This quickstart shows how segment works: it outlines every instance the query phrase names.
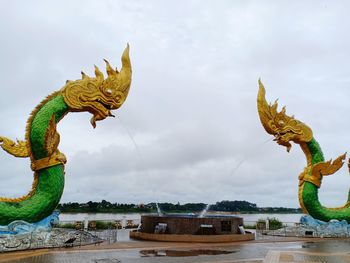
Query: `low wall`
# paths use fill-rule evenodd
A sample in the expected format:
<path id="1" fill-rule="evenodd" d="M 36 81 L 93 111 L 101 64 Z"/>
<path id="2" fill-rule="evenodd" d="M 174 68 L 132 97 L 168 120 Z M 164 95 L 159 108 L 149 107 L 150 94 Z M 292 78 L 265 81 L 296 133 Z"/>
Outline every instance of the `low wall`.
<path id="1" fill-rule="evenodd" d="M 159 234 L 147 233 L 132 231 L 129 234 L 130 238 L 144 240 L 156 241 L 179 242 L 187 242 L 210 243 L 231 242 L 255 240 L 255 235 L 251 233 L 241 234 L 231 234 L 223 235 L 225 234 L 217 235 L 192 235 L 184 234 L 186 235 L 168 234 Z"/>
<path id="2" fill-rule="evenodd" d="M 151 234 L 155 232 L 155 228 L 159 223 L 166 224 L 166 230 L 164 234 L 188 235 L 200 235 L 204 234 L 209 235 L 209 233 L 200 233 L 202 229 L 201 228 L 202 225 L 212 226 L 212 234 L 218 235 L 239 234 L 240 232 L 238 226 L 243 224 L 243 219 L 239 217 L 233 216 L 211 216 L 201 217 L 185 215 L 165 215 L 161 216 L 155 215 L 141 215 L 141 232 Z"/>

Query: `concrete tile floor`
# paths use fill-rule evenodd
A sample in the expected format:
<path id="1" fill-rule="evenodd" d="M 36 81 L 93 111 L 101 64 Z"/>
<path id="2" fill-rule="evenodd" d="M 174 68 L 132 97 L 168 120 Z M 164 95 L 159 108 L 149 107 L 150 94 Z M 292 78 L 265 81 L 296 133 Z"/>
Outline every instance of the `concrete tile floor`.
<path id="1" fill-rule="evenodd" d="M 21 262 L 30 263 L 64 263 L 69 262 L 114 263 L 146 263 L 150 262 L 161 263 L 173 263 L 177 262 L 192 263 L 206 263 L 213 262 L 226 263 L 241 262 L 253 263 L 272 262 L 270 263 L 309 262 L 346 263 L 350 262 L 350 239 L 337 240 L 333 239 L 307 239 L 309 240 L 288 242 L 278 241 L 269 242 L 269 241 L 216 244 L 208 244 L 149 242 L 130 242 L 124 243 L 120 242 L 112 245 L 105 245 L 84 247 L 78 248 L 20 252 L 0 255 L 0 262 L 4 262 L 17 263 Z M 188 255 L 190 250 L 203 251 L 209 250 L 211 253 L 199 254 L 195 256 Z M 222 254 L 213 253 L 213 250 L 231 252 Z M 151 250 L 156 252 L 148 253 L 144 253 L 145 250 Z M 167 256 L 167 251 L 171 252 Z"/>

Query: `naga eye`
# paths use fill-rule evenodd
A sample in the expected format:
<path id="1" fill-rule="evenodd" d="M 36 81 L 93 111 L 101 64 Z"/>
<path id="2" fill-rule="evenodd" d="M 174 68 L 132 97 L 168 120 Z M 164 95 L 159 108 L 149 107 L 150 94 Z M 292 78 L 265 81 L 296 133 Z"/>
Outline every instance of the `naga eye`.
<path id="1" fill-rule="evenodd" d="M 112 94 L 112 90 L 111 89 L 107 89 L 106 92 L 107 93 L 111 95 Z"/>
<path id="2" fill-rule="evenodd" d="M 281 126 L 283 126 L 285 124 L 284 121 L 281 120 L 277 123 Z"/>

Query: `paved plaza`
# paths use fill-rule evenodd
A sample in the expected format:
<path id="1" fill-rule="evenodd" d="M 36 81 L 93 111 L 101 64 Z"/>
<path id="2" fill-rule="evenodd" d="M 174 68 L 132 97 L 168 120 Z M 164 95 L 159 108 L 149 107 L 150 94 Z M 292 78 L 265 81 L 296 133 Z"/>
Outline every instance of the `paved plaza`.
<path id="1" fill-rule="evenodd" d="M 283 263 L 294 262 L 312 262 L 350 263 L 350 239 L 318 239 L 314 238 L 302 239 L 290 239 L 284 238 L 278 239 L 272 238 L 248 242 L 234 243 L 209 244 L 187 243 L 151 242 L 142 241 L 126 242 L 119 242 L 112 244 L 89 245 L 89 246 L 60 249 L 47 249 L 0 254 L 0 262 L 19 263 L 19 262 L 30 263 L 64 263 L 73 262 L 110 263 L 116 262 L 125 263 L 146 263 L 150 262 L 163 263 L 169 263 L 182 262 L 186 263 L 199 262 L 204 263 L 215 262 L 228 263 L 239 262 L 256 263 L 279 262 Z"/>

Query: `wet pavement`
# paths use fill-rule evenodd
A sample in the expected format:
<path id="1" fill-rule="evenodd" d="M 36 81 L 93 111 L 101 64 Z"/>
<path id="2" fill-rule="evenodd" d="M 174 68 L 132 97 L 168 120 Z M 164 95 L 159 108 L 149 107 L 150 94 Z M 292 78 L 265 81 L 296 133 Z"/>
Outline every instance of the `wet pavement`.
<path id="1" fill-rule="evenodd" d="M 327 262 L 346 263 L 350 262 L 350 240 L 312 240 L 310 241 L 284 242 L 255 242 L 216 244 L 190 244 L 155 242 L 151 243 L 139 241 L 126 244 L 122 242 L 116 243 L 109 249 L 104 249 L 109 246 L 102 245 L 97 247 L 79 248 L 59 250 L 46 250 L 35 255 L 13 259 L 8 258 L 5 262 L 6 255 L 0 255 L 0 262 L 20 263 L 71 263 L 80 262 L 103 263 L 146 263 L 150 262 L 163 263 L 169 263 L 182 262 L 186 263 L 207 262 L 220 262 L 224 263 L 235 262 L 251 262 L 249 263 L 268 262 Z M 129 248 L 122 248 L 126 246 Z"/>
<path id="2" fill-rule="evenodd" d="M 229 254 L 237 252 L 238 251 L 233 251 L 209 249 L 197 249 L 183 250 L 163 249 L 158 250 L 152 249 L 150 250 L 141 250 L 140 253 L 141 257 L 190 257 L 202 255 L 214 255 Z"/>

